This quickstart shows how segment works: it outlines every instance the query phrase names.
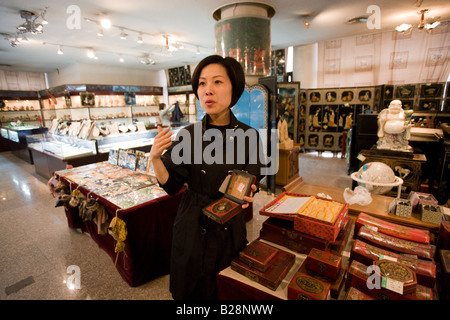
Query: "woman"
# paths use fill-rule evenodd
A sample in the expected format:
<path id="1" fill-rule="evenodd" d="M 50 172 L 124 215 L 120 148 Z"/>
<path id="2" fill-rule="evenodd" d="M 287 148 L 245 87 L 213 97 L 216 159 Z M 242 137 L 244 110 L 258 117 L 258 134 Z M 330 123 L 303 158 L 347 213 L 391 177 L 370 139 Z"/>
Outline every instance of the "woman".
<path id="1" fill-rule="evenodd" d="M 161 119 L 162 125 L 162 126 L 166 127 L 170 127 L 171 123 L 170 120 L 170 116 L 172 112 L 175 108 L 175 105 L 166 108 L 166 104 L 165 103 L 161 103 L 159 106 L 159 115 Z"/>
<path id="2" fill-rule="evenodd" d="M 247 244 L 244 212 L 240 213 L 224 224 L 219 224 L 202 214 L 202 208 L 224 195 L 218 191 L 223 181 L 232 169 L 244 170 L 256 176 L 258 181 L 251 187 L 255 192 L 260 179 L 260 163 L 253 164 L 249 160 L 251 156 L 258 152 L 258 143 L 245 143 L 245 163 L 237 162 L 238 152 L 234 152 L 234 162 L 223 161 L 223 164 L 203 160 L 194 162 L 194 150 L 198 151 L 199 146 L 195 144 L 195 139 L 190 139 L 191 153 L 191 160 L 181 164 L 174 164 L 171 154 L 173 149 L 180 141 L 172 142 L 171 133 L 168 128 L 161 130 L 156 137 L 150 153 L 154 171 L 161 186 L 170 194 L 176 194 L 186 182 L 187 188 L 183 195 L 174 224 L 172 244 L 170 275 L 170 290 L 174 299 L 217 299 L 216 276 L 219 271 L 229 265 L 231 261 Z M 236 119 L 231 110 L 242 94 L 245 84 L 245 78 L 241 65 L 234 59 L 213 55 L 202 60 L 194 71 L 192 79 L 192 87 L 206 114 L 200 123 L 192 124 L 182 129 L 194 136 L 194 131 L 200 128 L 203 135 L 210 129 L 216 129 L 224 133 L 228 129 L 255 130 Z M 242 205 L 245 209 L 253 200 L 253 196 L 244 197 L 246 203 Z M 203 140 L 200 152 L 213 142 Z M 233 147 L 242 155 L 243 145 Z M 223 143 L 218 144 L 224 147 L 228 144 L 223 133 Z M 222 154 L 225 160 L 225 150 Z"/>

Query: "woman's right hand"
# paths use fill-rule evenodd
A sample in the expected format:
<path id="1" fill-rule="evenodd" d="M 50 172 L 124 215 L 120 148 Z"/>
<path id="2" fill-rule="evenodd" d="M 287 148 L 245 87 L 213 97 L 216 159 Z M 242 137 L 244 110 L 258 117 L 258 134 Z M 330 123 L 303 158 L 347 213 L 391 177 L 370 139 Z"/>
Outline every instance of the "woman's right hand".
<path id="1" fill-rule="evenodd" d="M 172 145 L 172 137 L 173 133 L 174 132 L 170 131 L 170 127 L 163 129 L 159 125 L 158 128 L 158 133 L 155 137 L 154 142 L 151 148 L 150 153 L 149 155 L 151 160 L 153 160 L 159 158 L 166 149 Z"/>

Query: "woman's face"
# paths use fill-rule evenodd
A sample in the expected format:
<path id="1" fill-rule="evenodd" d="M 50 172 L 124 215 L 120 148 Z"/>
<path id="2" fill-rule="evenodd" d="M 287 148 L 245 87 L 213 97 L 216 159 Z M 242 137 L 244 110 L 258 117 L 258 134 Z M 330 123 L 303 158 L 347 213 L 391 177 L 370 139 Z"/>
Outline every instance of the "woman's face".
<path id="1" fill-rule="evenodd" d="M 219 116 L 229 111 L 228 107 L 231 103 L 232 95 L 232 85 L 226 71 L 225 67 L 219 64 L 209 64 L 203 68 L 200 74 L 197 92 L 201 105 L 204 111 L 211 116 Z"/>

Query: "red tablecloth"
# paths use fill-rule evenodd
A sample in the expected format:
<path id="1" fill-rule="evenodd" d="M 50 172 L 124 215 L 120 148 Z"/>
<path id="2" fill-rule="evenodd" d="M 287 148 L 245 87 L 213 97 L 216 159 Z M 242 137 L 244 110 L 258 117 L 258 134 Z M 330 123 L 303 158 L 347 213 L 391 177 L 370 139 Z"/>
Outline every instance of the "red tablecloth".
<path id="1" fill-rule="evenodd" d="M 73 189 L 77 188 L 84 194 L 94 198 L 104 207 L 111 218 L 116 215 L 125 222 L 128 234 L 125 243 L 125 250 L 118 255 L 116 267 L 123 279 L 131 286 L 138 286 L 158 277 L 169 273 L 170 258 L 173 224 L 184 189 L 174 196 L 164 196 L 131 208 L 123 210 L 107 200 L 72 182 L 61 176 L 56 174 L 57 178 Z M 100 235 L 97 230 L 97 225 L 92 221 L 83 222 L 79 216 L 78 209 L 69 206 L 65 208 L 69 228 L 79 228 L 83 231 L 88 232 L 92 238 L 111 258 L 115 264 L 117 255 L 114 251 L 116 242 L 110 234 Z"/>

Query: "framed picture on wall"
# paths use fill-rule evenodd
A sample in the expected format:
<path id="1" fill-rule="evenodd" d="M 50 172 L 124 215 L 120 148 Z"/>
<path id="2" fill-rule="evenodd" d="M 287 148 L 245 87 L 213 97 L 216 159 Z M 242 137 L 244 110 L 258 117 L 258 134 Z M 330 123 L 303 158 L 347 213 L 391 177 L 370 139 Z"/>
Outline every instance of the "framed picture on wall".
<path id="1" fill-rule="evenodd" d="M 416 86 L 414 85 L 399 85 L 401 86 L 397 86 L 395 92 L 395 97 L 401 99 L 403 99 L 414 98 Z"/>
<path id="2" fill-rule="evenodd" d="M 437 98 L 441 96 L 442 95 L 443 85 L 444 84 L 428 84 L 430 85 L 425 84 L 421 86 L 421 92 L 420 94 L 421 98 Z"/>
<path id="3" fill-rule="evenodd" d="M 289 137 L 295 142 L 293 143 L 298 143 L 298 135 L 297 131 L 298 125 L 298 111 L 299 105 L 298 100 L 299 96 L 300 84 L 299 82 L 290 82 L 286 83 L 278 83 L 277 86 L 277 114 L 276 123 L 283 119 L 286 119 L 288 126 L 288 133 Z"/>

